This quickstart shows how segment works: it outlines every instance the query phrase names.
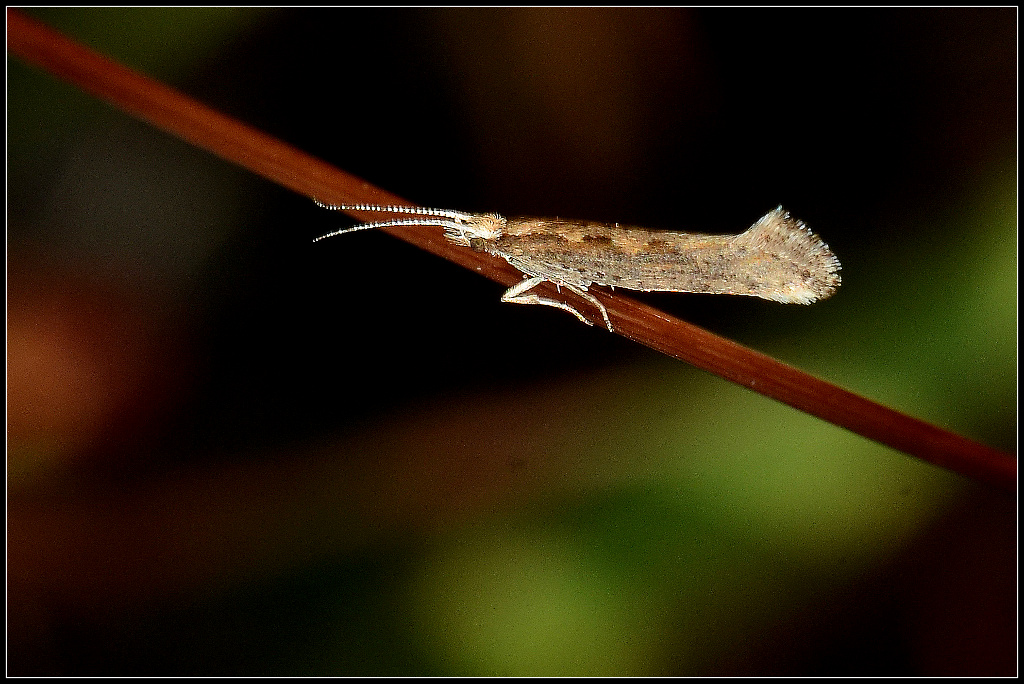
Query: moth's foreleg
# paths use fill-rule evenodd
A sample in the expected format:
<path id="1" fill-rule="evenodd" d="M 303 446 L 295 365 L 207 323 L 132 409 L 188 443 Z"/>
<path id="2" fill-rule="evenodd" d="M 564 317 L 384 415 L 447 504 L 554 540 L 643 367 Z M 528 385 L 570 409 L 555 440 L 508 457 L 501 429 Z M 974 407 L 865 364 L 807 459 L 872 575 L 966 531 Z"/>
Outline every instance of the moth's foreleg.
<path id="1" fill-rule="evenodd" d="M 535 304 L 551 306 L 572 314 L 582 322 L 588 325 L 594 324 L 584 316 L 576 309 L 567 303 L 533 294 L 524 294 L 530 290 L 549 279 L 542 277 L 529 277 L 506 291 L 501 298 L 502 302 L 522 304 Z M 600 302 L 586 291 L 567 284 L 559 284 L 564 286 L 593 304 L 600 310 L 609 331 L 613 331 L 606 309 Z"/>

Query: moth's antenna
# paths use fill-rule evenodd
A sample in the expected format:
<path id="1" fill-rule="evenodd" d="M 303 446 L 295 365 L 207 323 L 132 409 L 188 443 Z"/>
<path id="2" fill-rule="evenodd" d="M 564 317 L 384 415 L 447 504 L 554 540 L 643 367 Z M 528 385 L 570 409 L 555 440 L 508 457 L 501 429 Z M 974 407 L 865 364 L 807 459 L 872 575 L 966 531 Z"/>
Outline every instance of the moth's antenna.
<path id="1" fill-rule="evenodd" d="M 339 210 L 412 214 L 422 218 L 398 219 L 365 223 L 332 232 L 314 239 L 315 242 L 331 237 L 357 231 L 389 227 L 416 226 L 439 226 L 451 231 L 461 233 L 465 228 L 465 222 L 473 219 L 475 215 L 455 210 L 389 205 L 388 206 L 368 204 L 342 205 L 332 205 L 326 204 L 314 198 L 313 201 L 320 207 L 331 210 Z M 437 220 L 426 217 L 439 217 Z"/>
<path id="2" fill-rule="evenodd" d="M 313 200 L 318 206 L 330 210 L 343 210 L 410 214 L 422 216 L 438 216 L 463 221 L 470 220 L 474 215 L 470 213 L 462 212 L 455 210 L 390 205 L 386 206 L 369 204 L 341 205 L 332 205 L 326 204 L 314 198 Z"/>
<path id="3" fill-rule="evenodd" d="M 422 218 L 399 219 L 361 224 L 329 233 L 316 238 L 312 242 L 348 233 L 364 230 L 389 227 L 416 226 L 439 226 L 453 231 L 460 232 L 465 229 L 465 225 L 459 221 L 447 219 L 432 219 L 426 217 Z M 341 207 L 347 209 L 368 211 L 371 209 L 364 209 L 362 205 L 354 205 L 350 207 Z M 381 209 L 391 210 L 393 207 L 386 207 Z M 457 214 L 460 212 L 451 212 Z"/>

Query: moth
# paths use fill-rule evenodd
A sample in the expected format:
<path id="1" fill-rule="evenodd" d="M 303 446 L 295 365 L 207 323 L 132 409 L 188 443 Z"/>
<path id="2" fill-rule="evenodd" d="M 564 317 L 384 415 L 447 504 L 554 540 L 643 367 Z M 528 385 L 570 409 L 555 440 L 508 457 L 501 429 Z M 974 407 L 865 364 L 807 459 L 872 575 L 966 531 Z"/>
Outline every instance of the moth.
<path id="1" fill-rule="evenodd" d="M 840 285 L 840 263 L 824 241 L 779 205 L 738 236 L 680 232 L 557 218 L 507 218 L 499 214 L 483 214 L 444 209 L 371 205 L 329 205 L 316 201 L 326 209 L 404 214 L 412 216 L 359 224 L 320 236 L 313 242 L 355 231 L 397 226 L 440 226 L 449 242 L 500 257 L 523 273 L 525 278 L 502 295 L 501 302 L 548 305 L 570 313 L 589 326 L 594 324 L 570 304 L 529 292 L 546 280 L 570 291 L 595 306 L 609 331 L 614 331 L 605 306 L 588 291 L 592 284 L 632 290 L 747 295 L 784 303 L 808 304 L 830 297 Z"/>

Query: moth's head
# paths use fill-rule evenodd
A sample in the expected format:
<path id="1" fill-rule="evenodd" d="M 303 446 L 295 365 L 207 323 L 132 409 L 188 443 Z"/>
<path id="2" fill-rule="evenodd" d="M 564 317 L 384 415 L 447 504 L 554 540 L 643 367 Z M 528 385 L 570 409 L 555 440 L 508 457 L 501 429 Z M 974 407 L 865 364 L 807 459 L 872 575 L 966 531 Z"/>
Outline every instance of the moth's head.
<path id="1" fill-rule="evenodd" d="M 472 240 L 494 241 L 504 233 L 506 219 L 499 214 L 474 214 L 465 216 L 456 221 L 444 222 L 445 235 L 450 241 L 456 244 L 469 247 Z"/>

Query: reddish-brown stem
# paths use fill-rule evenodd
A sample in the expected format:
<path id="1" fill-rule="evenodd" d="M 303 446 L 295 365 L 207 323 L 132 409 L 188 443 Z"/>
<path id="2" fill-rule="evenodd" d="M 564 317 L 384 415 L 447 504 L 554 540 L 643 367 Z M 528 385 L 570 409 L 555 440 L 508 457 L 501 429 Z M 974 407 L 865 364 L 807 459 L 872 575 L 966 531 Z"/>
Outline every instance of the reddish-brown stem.
<path id="1" fill-rule="evenodd" d="M 866 437 L 970 477 L 1016 492 L 1016 460 L 1013 456 L 936 427 L 883 406 L 667 314 L 617 292 L 595 291 L 595 295 L 604 303 L 617 333 Z M 8 51 L 147 122 L 299 193 L 330 203 L 411 204 L 367 183 L 98 54 L 18 12 L 8 9 Z M 447 242 L 439 229 L 385 229 L 393 235 L 508 286 L 518 282 L 523 275 L 503 261 Z M 549 283 L 541 287 L 550 298 L 560 296 Z M 375 218 L 355 212 L 356 219 Z"/>

